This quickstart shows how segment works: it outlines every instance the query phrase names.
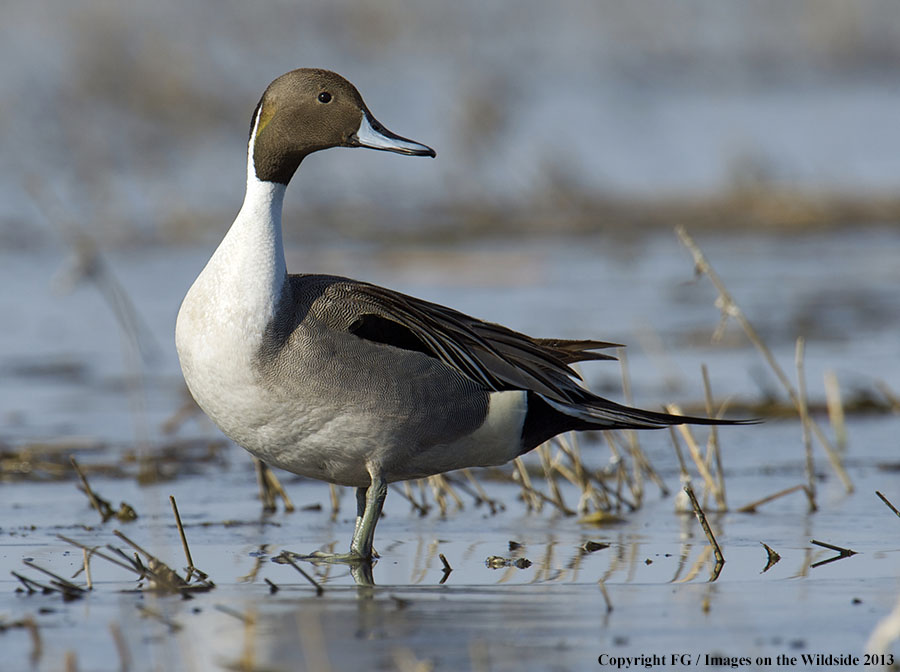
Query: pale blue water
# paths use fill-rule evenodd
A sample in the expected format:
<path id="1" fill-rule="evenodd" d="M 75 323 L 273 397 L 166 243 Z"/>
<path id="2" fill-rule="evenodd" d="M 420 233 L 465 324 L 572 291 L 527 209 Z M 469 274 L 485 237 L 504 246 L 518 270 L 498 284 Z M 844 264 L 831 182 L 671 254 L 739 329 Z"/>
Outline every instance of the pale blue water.
<path id="1" fill-rule="evenodd" d="M 528 514 L 512 485 L 484 483 L 506 509 L 493 516 L 466 497 L 464 510 L 419 517 L 397 493 L 391 494 L 375 542 L 382 555 L 374 574 L 378 586 L 369 598 L 358 593 L 348 572 L 337 566 L 320 575 L 327 592 L 320 598 L 292 568 L 268 562 L 284 548 L 302 552 L 350 539 L 352 497 L 346 492 L 338 519 L 330 519 L 327 487 L 282 475 L 299 508 L 316 503 L 324 508 L 260 518 L 253 470 L 244 452 L 233 446 L 173 480 L 142 488 L 132 479 L 91 478 L 95 488 L 115 504 L 126 500 L 140 512 L 138 522 L 101 524 L 71 480 L 61 483 L 3 483 L 0 553 L 0 612 L 7 621 L 34 615 L 44 641 L 41 659 L 31 666 L 29 636 L 16 628 L 0 634 L 10 670 L 59 670 L 66 651 L 74 651 L 82 669 L 119 669 L 109 624 L 120 624 L 136 670 L 212 669 L 241 656 L 245 625 L 217 607 L 257 614 L 254 660 L 277 669 L 322 669 L 315 656 L 325 656 L 331 669 L 391 665 L 408 652 L 440 669 L 587 669 L 600 654 L 680 653 L 755 656 L 826 652 L 861 653 L 872 630 L 897 601 L 900 550 L 891 533 L 897 519 L 873 494 L 877 489 L 898 504 L 896 416 L 850 416 L 847 462 L 857 492 L 847 495 L 817 448 L 819 513 L 810 514 L 800 492 L 773 502 L 754 514 L 718 514 L 709 516 L 727 560 L 719 580 L 710 585 L 705 539 L 693 518 L 673 513 L 673 501 L 648 484 L 644 506 L 617 525 L 595 528 L 551 512 Z M 548 240 L 464 248 L 315 247 L 289 249 L 289 265 L 295 269 L 353 274 L 542 335 L 594 336 L 627 342 L 636 398 L 643 405 L 700 399 L 699 363 L 708 363 L 716 395 L 759 398 L 760 378 L 770 388 L 758 355 L 743 341 L 726 347 L 703 344 L 696 334 L 710 334 L 718 318 L 706 280 L 691 285 L 691 260 L 672 235 L 626 243 L 612 239 Z M 49 280 L 64 258 L 55 251 L 2 253 L 2 313 L 9 318 L 0 334 L 0 440 L 17 447 L 33 440 L 97 447 L 78 455 L 83 464 L 111 462 L 138 441 L 153 451 L 167 443 L 159 427 L 181 403 L 183 390 L 172 344 L 172 327 L 178 302 L 210 250 L 152 248 L 108 254 L 109 267 L 132 299 L 159 351 L 144 369 L 143 396 L 128 392 L 128 353 L 108 307 L 89 286 L 64 296 L 51 292 Z M 880 380 L 898 389 L 900 299 L 895 233 L 875 229 L 803 237 L 697 236 L 700 245 L 791 376 L 795 335 L 806 329 L 810 396 L 823 399 L 822 371 L 835 369 L 847 396 Z M 91 544 L 120 544 L 111 533 L 117 527 L 176 567 L 184 565 L 167 498 L 177 497 L 196 565 L 210 573 L 218 588 L 191 601 L 121 592 L 135 586 L 128 574 L 99 560 L 93 561 L 94 592 L 66 605 L 57 596 L 19 595 L 9 570 L 35 574 L 21 563 L 24 557 L 68 577 L 81 565 L 81 554 L 56 538 L 58 532 Z M 728 500 L 731 509 L 805 481 L 799 423 L 776 421 L 721 431 Z M 644 449 L 672 491 L 679 489 L 677 465 L 665 432 L 641 434 Z M 619 400 L 618 368 L 613 362 L 585 366 L 588 383 Z M 177 437 L 220 440 L 210 422 L 198 417 L 185 423 Z M 832 553 L 809 544 L 812 538 L 854 549 L 859 555 L 813 568 Z M 488 569 L 483 561 L 491 555 L 528 558 L 528 569 Z M 606 446 L 583 441 L 587 463 L 601 466 L 609 459 Z M 159 611 L 182 627 L 177 633 L 138 611 L 138 604 Z M 766 573 L 762 541 L 776 549 L 783 559 Z M 256 582 L 242 583 L 263 547 L 263 562 Z M 587 539 L 611 545 L 587 556 L 578 550 Z M 443 586 L 439 552 L 454 568 Z M 604 580 L 614 610 L 607 614 L 600 581 Z M 563 495 L 572 507 L 578 495 L 564 486 Z M 263 577 L 282 587 L 270 596 Z M 663 355 L 642 345 L 662 341 Z M 511 554 L 509 541 L 524 545 Z"/>
<path id="2" fill-rule="evenodd" d="M 625 344 L 638 402 L 648 407 L 675 400 L 695 401 L 701 398 L 700 365 L 707 362 L 716 395 L 756 398 L 762 389 L 780 391 L 759 355 L 732 325 L 727 345 L 712 345 L 709 338 L 718 322 L 714 290 L 705 278 L 694 283 L 691 258 L 671 234 L 630 242 L 601 237 L 478 244 L 468 247 L 399 248 L 373 245 L 292 247 L 287 252 L 289 270 L 347 275 L 417 295 L 538 336 L 599 338 Z M 729 289 L 788 374 L 793 378 L 795 337 L 806 337 L 807 375 L 812 398 L 823 398 L 822 373 L 833 368 L 847 392 L 872 388 L 878 379 L 900 388 L 900 263 L 900 235 L 888 229 L 866 229 L 836 233 L 767 237 L 704 234 L 696 237 Z M 0 334 L 0 397 L 7 420 L 6 437 L 46 438 L 66 433 L 119 442 L 134 440 L 134 423 L 125 378 L 135 371 L 129 348 L 107 303 L 93 286 L 85 285 L 65 294 L 56 289 L 67 255 L 59 250 L 0 252 L 0 271 L 6 291 L 0 294 L 0 314 L 7 316 Z M 155 349 L 155 357 L 144 366 L 146 425 L 156 429 L 180 404 L 182 385 L 173 343 L 174 319 L 182 297 L 211 252 L 210 247 L 128 249 L 107 255 L 107 267 L 138 310 L 142 336 Z M 586 365 L 585 378 L 595 387 L 619 389 L 619 367 L 612 362 Z M 33 373 L 54 364 L 68 365 L 73 371 Z"/>

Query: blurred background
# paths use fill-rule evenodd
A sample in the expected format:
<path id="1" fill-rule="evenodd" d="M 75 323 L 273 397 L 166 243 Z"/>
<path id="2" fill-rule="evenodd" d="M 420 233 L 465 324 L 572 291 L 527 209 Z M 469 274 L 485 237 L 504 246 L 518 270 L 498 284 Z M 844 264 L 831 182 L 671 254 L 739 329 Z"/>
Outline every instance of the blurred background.
<path id="1" fill-rule="evenodd" d="M 427 2 L 275 1 L 257 5 L 229 1 L 6 0 L 0 34 L 0 237 L 9 244 L 36 241 L 47 234 L 34 202 L 36 193 L 61 199 L 67 213 L 108 245 L 142 240 L 170 244 L 221 233 L 242 201 L 246 131 L 256 102 L 270 79 L 297 66 L 336 69 L 356 84 L 378 118 L 391 129 L 436 147 L 437 162 L 393 161 L 366 152 L 331 152 L 309 159 L 287 202 L 290 210 L 328 219 L 328 231 L 299 216 L 288 234 L 375 237 L 395 229 L 411 234 L 576 231 L 669 226 L 674 218 L 721 228 L 761 227 L 778 229 L 895 221 L 900 213 L 900 13 L 892 0 L 780 0 L 723 4 L 710 0 L 570 1 Z"/>
<path id="2" fill-rule="evenodd" d="M 757 370 L 758 356 L 738 334 L 711 350 L 709 335 L 718 317 L 709 283 L 690 284 L 692 263 L 671 232 L 676 223 L 694 232 L 755 324 L 789 365 L 796 336 L 810 338 L 811 376 L 830 366 L 843 365 L 842 380 L 870 390 L 875 379 L 896 377 L 900 350 L 900 15 L 894 0 L 782 0 L 730 3 L 702 0 L 424 2 L 317 0 L 250 3 L 232 1 L 6 0 L 0 25 L 0 302 L 0 390 L 7 436 L 115 432 L 135 366 L 134 348 L 156 354 L 142 374 L 151 429 L 177 406 L 182 384 L 171 338 L 177 306 L 242 203 L 249 117 L 267 82 L 295 66 L 336 69 L 357 85 L 374 114 L 391 130 L 437 148 L 434 162 L 345 148 L 307 158 L 287 195 L 285 228 L 289 269 L 350 275 L 418 294 L 541 336 L 593 336 L 627 343 L 645 405 L 669 399 L 674 390 L 700 398 L 696 363 L 720 358 L 728 393 L 778 395 L 770 376 Z M 606 376 L 593 384 L 618 389 L 617 367 L 595 368 Z M 73 288 L 92 280 L 99 292 Z"/>

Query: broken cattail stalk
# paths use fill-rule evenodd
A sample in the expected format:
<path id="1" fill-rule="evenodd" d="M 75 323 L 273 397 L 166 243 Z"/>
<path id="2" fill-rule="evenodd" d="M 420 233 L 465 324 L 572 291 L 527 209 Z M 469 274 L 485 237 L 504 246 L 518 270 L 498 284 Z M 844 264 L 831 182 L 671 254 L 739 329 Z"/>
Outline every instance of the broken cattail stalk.
<path id="1" fill-rule="evenodd" d="M 487 504 L 492 514 L 504 509 L 503 505 L 497 500 L 490 497 L 475 477 L 470 469 L 467 468 L 462 470 L 462 473 L 477 495 L 476 505 L 479 501 Z"/>
<path id="2" fill-rule="evenodd" d="M 106 555 L 95 548 L 88 547 L 61 534 L 56 534 L 57 538 L 69 544 L 87 551 L 92 556 L 96 556 L 129 571 L 141 574 L 134 566 L 132 562 L 124 562 L 113 557 Z"/>
<path id="3" fill-rule="evenodd" d="M 129 556 L 120 549 L 107 543 L 106 548 L 120 558 L 123 563 L 127 563 L 134 572 L 138 574 L 138 580 L 144 579 L 149 575 L 146 568 L 140 560 L 140 556 L 135 552 L 133 556 Z"/>
<path id="4" fill-rule="evenodd" d="M 539 503 L 538 510 L 542 508 L 543 503 L 549 504 L 555 507 L 562 513 L 567 516 L 574 516 L 575 512 L 569 509 L 541 491 L 537 490 L 530 485 L 525 485 L 524 483 L 520 483 L 523 493 L 523 498 L 526 496 Z"/>
<path id="5" fill-rule="evenodd" d="M 443 477 L 454 490 L 458 490 L 472 498 L 476 507 L 484 503 L 488 503 L 492 514 L 498 510 L 504 508 L 495 500 L 491 500 L 480 486 L 475 487 L 477 482 L 468 469 L 464 469 L 459 471 L 461 471 L 466 480 L 461 480 L 453 477 L 446 473 L 442 474 Z"/>
<path id="6" fill-rule="evenodd" d="M 707 538 L 713 549 L 716 560 L 716 566 L 714 570 L 714 575 L 710 580 L 715 581 L 718 576 L 725 561 L 724 557 L 704 513 L 699 504 L 694 494 L 690 484 L 685 484 L 684 489 L 690 499 L 692 505 L 696 516 Z"/>
<path id="7" fill-rule="evenodd" d="M 628 406 L 634 406 L 631 385 L 626 348 L 617 348 L 616 355 L 620 365 L 623 390 L 623 398 Z M 632 458 L 632 494 L 637 505 L 641 504 L 644 490 L 643 483 L 643 474 L 639 460 Z M 641 451 L 638 441 L 637 431 L 632 430 L 623 430 L 628 449 L 633 456 Z"/>
<path id="8" fill-rule="evenodd" d="M 881 492 L 876 490 L 875 493 L 890 509 L 892 511 L 900 518 L 900 512 Z"/>
<path id="9" fill-rule="evenodd" d="M 254 457 L 253 459 L 255 467 L 260 499 L 264 513 L 272 513 L 276 511 L 276 500 L 275 495 L 270 486 L 266 473 L 269 468 L 262 460 Z"/>
<path id="10" fill-rule="evenodd" d="M 714 493 L 718 507 L 723 511 L 727 511 L 727 506 L 724 475 L 722 464 L 721 453 L 718 437 L 718 429 L 716 425 L 711 425 L 707 447 L 706 463 L 715 465 L 716 487 Z M 707 364 L 702 364 L 701 368 L 707 417 L 715 417 L 713 413 L 713 400 Z"/>
<path id="11" fill-rule="evenodd" d="M 775 375 L 786 391 L 795 407 L 799 410 L 800 401 L 797 393 L 790 380 L 778 363 L 771 351 L 758 334 L 728 291 L 724 284 L 706 259 L 705 256 L 682 225 L 677 225 L 675 229 L 676 234 L 692 255 L 697 273 L 708 277 L 719 294 L 717 305 L 722 313 L 721 328 L 730 316 L 735 319 L 749 339 L 762 355 Z M 849 494 L 854 488 L 849 476 L 837 458 L 833 447 L 816 421 L 810 418 L 810 428 L 826 452 L 832 465 Z"/>
<path id="12" fill-rule="evenodd" d="M 657 487 L 663 497 L 669 496 L 669 489 L 657 472 L 639 444 L 637 444 L 637 452 L 633 453 L 633 458 L 637 464 L 639 464 L 642 470 Z"/>
<path id="13" fill-rule="evenodd" d="M 563 511 L 568 510 L 563 499 L 562 494 L 556 481 L 556 477 L 552 466 L 549 452 L 550 444 L 545 442 L 538 449 L 538 453 L 547 483 L 550 489 L 551 497 L 556 504 L 557 508 Z"/>
<path id="14" fill-rule="evenodd" d="M 554 478 L 559 475 L 577 488 L 581 489 L 583 484 L 578 479 L 574 472 L 562 461 L 568 459 L 565 452 L 557 446 L 556 452 L 553 453 L 553 457 L 548 460 L 547 468 L 554 474 Z M 588 501 L 583 490 L 580 502 Z M 580 504 L 577 510 L 582 511 Z M 562 501 L 562 494 L 560 494 L 560 501 Z M 549 454 L 549 443 L 548 445 L 548 456 Z"/>
<path id="15" fill-rule="evenodd" d="M 418 479 L 414 482 L 418 487 L 420 497 L 422 505 L 425 509 L 425 510 L 430 511 L 431 507 L 428 503 L 428 494 L 427 479 Z M 404 485 L 409 484 L 409 482 L 405 480 Z M 412 492 L 410 488 L 410 493 Z"/>
<path id="16" fill-rule="evenodd" d="M 85 588 L 81 587 L 54 573 L 40 566 L 29 560 L 23 560 L 23 564 L 48 576 L 54 579 L 49 583 L 61 592 L 72 594 L 80 594 L 85 592 Z"/>
<path id="17" fill-rule="evenodd" d="M 745 505 L 737 509 L 737 513 L 755 513 L 757 508 L 762 505 L 779 498 L 800 490 L 805 490 L 806 486 L 803 484 L 798 484 L 762 498 L 760 499 Z"/>
<path id="18" fill-rule="evenodd" d="M 626 506 L 630 511 L 637 511 L 637 505 L 629 500 L 619 492 L 609 487 L 603 479 L 602 474 L 596 473 L 593 477 L 595 482 L 600 488 L 602 494 L 615 500 L 615 505 L 606 506 L 606 511 L 614 511 L 619 512 L 622 505 Z"/>
<path id="19" fill-rule="evenodd" d="M 281 497 L 284 505 L 284 510 L 289 513 L 295 511 L 295 506 L 275 473 L 270 467 L 265 472 L 265 477 L 267 480 L 270 488 L 274 491 L 277 496 Z"/>
<path id="20" fill-rule="evenodd" d="M 616 480 L 616 486 L 613 492 L 616 503 L 615 508 L 616 512 L 620 512 L 620 505 L 624 500 L 622 493 L 623 487 L 627 485 L 630 490 L 630 482 L 616 440 L 616 435 L 611 431 L 604 431 L 603 434 L 610 449 L 611 455 L 610 461 Z M 604 487 L 607 487 L 604 482 Z"/>
<path id="21" fill-rule="evenodd" d="M 542 508 L 542 498 L 534 494 L 537 492 L 533 487 L 531 481 L 521 457 L 518 457 L 513 461 L 515 472 L 518 476 L 520 485 L 523 492 L 523 499 L 528 510 L 532 510 L 540 512 Z"/>
<path id="22" fill-rule="evenodd" d="M 442 474 L 437 474 L 427 478 L 428 482 L 431 486 L 434 497 L 439 506 L 442 516 L 445 516 L 447 511 L 447 497 L 453 499 L 457 509 L 460 510 L 464 508 L 463 501 L 452 486 L 449 480 Z"/>
<path id="23" fill-rule="evenodd" d="M 187 562 L 187 566 L 186 581 L 190 581 L 194 570 L 194 566 L 190 551 L 180 516 L 174 496 L 170 495 L 169 498 L 171 504 L 185 555 Z"/>
<path id="24" fill-rule="evenodd" d="M 464 503 L 460 495 L 456 492 L 456 488 L 454 486 L 454 482 L 445 474 L 438 474 L 439 480 L 447 493 L 454 501 L 457 510 L 462 510 L 464 507 Z"/>
<path id="25" fill-rule="evenodd" d="M 293 502 L 287 494 L 276 475 L 269 466 L 254 456 L 253 460 L 256 468 L 257 479 L 260 496 L 264 512 L 269 513 L 274 513 L 277 509 L 276 501 L 279 496 L 282 498 L 286 512 L 293 512 L 295 509 Z"/>
<path id="26" fill-rule="evenodd" d="M 76 461 L 74 456 L 70 456 L 70 461 L 82 484 L 83 489 L 89 500 L 92 506 L 101 516 L 102 522 L 106 522 L 109 518 L 113 517 L 114 513 L 109 502 L 98 497 L 94 492 L 90 486 L 85 475 Z"/>
<path id="27" fill-rule="evenodd" d="M 554 458 L 550 465 L 550 468 L 566 480 L 577 487 L 582 485 L 575 473 L 567 466 L 559 462 L 558 459 Z"/>
<path id="28" fill-rule="evenodd" d="M 824 384 L 826 395 L 826 401 L 827 409 L 830 421 L 835 434 L 835 442 L 837 450 L 842 454 L 846 452 L 847 442 L 847 436 L 844 411 L 840 388 L 836 373 L 832 370 L 829 370 L 824 373 Z"/>
<path id="29" fill-rule="evenodd" d="M 438 480 L 434 475 L 426 479 L 426 482 L 430 485 L 435 502 L 442 518 L 446 517 L 447 509 L 447 500 L 445 493 Z"/>
<path id="30" fill-rule="evenodd" d="M 154 556 L 140 546 L 118 530 L 114 530 L 113 534 L 121 539 L 139 553 L 148 559 L 148 560 L 156 558 Z"/>
<path id="31" fill-rule="evenodd" d="M 86 585 L 88 590 L 92 590 L 92 580 L 90 566 L 90 555 L 87 549 L 82 548 L 83 556 L 83 564 L 85 575 Z"/>
<path id="32" fill-rule="evenodd" d="M 641 473 L 647 476 L 659 489 L 662 496 L 668 496 L 669 492 L 668 488 L 651 463 L 639 443 L 635 441 L 633 446 L 631 446 L 632 458 L 636 466 L 640 469 Z"/>
<path id="33" fill-rule="evenodd" d="M 569 442 L 566 435 L 559 435 L 553 439 L 558 448 L 568 459 L 571 465 L 571 471 L 561 464 L 556 465 L 556 470 L 580 489 L 581 493 L 578 508 L 579 513 L 586 513 L 589 509 L 588 503 L 592 502 L 596 509 L 605 509 L 609 507 L 609 502 L 604 493 L 600 492 L 594 487 L 589 472 L 581 459 L 578 446 L 575 441 Z"/>
<path id="34" fill-rule="evenodd" d="M 339 488 L 335 484 L 329 483 L 329 491 L 332 515 L 331 516 L 332 520 L 336 520 L 339 514 L 340 506 Z"/>
<path id="35" fill-rule="evenodd" d="M 282 552 L 279 557 L 281 559 L 286 563 L 292 566 L 296 570 L 315 588 L 317 597 L 324 594 L 324 589 L 315 579 L 302 569 L 294 560 L 289 552 Z"/>
<path id="36" fill-rule="evenodd" d="M 44 584 L 29 578 L 14 571 L 10 571 L 10 574 L 16 578 L 22 585 L 29 595 L 38 592 L 45 594 L 50 594 L 58 591 L 52 587 Z"/>
<path id="37" fill-rule="evenodd" d="M 718 486 L 706 462 L 701 454 L 699 446 L 694 438 L 692 433 L 687 425 L 677 425 L 677 430 L 681 434 L 687 445 L 692 459 L 699 473 L 704 482 L 706 492 L 713 495 L 717 502 L 722 498 L 718 493 Z M 665 407 L 669 413 L 679 415 L 681 414 L 681 410 L 677 405 L 670 404 Z"/>
<path id="38" fill-rule="evenodd" d="M 802 435 L 805 458 L 805 469 L 807 480 L 805 491 L 808 499 L 809 511 L 814 513 L 817 509 L 814 466 L 810 433 L 810 421 L 808 408 L 804 364 L 804 358 L 805 340 L 800 336 L 796 342 L 795 359 L 797 371 L 798 389 L 797 398 L 802 430 Z"/>
<path id="39" fill-rule="evenodd" d="M 109 546 L 109 548 L 127 560 L 131 561 L 134 570 L 150 580 L 152 589 L 164 593 L 178 593 L 185 594 L 195 592 L 204 592 L 214 588 L 215 584 L 208 579 L 208 575 L 194 567 L 192 569 L 193 573 L 197 574 L 199 580 L 191 584 L 160 559 L 150 553 L 118 530 L 112 532 L 136 551 L 132 560 L 118 549 Z M 145 565 L 140 558 L 141 554 L 148 560 Z"/>
<path id="40" fill-rule="evenodd" d="M 395 492 L 409 501 L 415 511 L 416 510 L 421 517 L 427 515 L 429 508 L 425 505 L 421 504 L 416 500 L 409 481 L 404 481 L 403 485 L 403 489 L 401 489 L 392 484 L 390 487 L 391 491 Z"/>
<path id="41" fill-rule="evenodd" d="M 675 427 L 670 425 L 668 428 L 670 436 L 679 464 L 680 476 L 683 481 L 688 481 L 690 477 L 686 466 L 686 462 L 679 442 Z"/>

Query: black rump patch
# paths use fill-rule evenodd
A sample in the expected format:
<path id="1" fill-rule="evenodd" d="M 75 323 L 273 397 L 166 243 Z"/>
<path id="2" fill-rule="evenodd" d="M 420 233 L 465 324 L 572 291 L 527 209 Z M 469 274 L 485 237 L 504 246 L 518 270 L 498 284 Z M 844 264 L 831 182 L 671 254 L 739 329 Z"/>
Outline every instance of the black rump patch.
<path id="1" fill-rule="evenodd" d="M 375 314 L 364 314 L 357 318 L 349 327 L 349 331 L 359 337 L 370 341 L 388 345 L 406 350 L 419 352 L 435 358 L 435 353 L 427 347 L 423 341 L 408 328 L 394 321 Z"/>
<path id="2" fill-rule="evenodd" d="M 522 448 L 520 455 L 529 451 L 555 436 L 566 431 L 595 429 L 599 428 L 590 423 L 580 419 L 569 416 L 555 409 L 546 402 L 535 392 L 527 391 L 527 412 L 522 431 Z"/>

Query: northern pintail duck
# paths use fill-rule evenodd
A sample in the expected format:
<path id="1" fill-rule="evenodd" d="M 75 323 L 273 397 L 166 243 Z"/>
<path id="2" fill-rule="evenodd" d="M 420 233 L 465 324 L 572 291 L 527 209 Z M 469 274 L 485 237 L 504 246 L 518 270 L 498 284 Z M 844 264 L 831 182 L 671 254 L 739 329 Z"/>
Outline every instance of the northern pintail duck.
<path id="1" fill-rule="evenodd" d="M 249 141 L 246 196 L 233 225 L 185 297 L 177 317 L 176 345 L 186 384 L 198 404 L 226 435 L 264 462 L 307 477 L 357 488 L 358 515 L 349 553 L 316 557 L 347 562 L 371 560 L 374 532 L 390 482 L 423 477 L 461 468 L 504 464 L 562 432 L 573 430 L 644 429 L 683 423 L 713 424 L 723 422 L 630 408 L 599 397 L 581 386 L 570 363 L 611 358 L 595 351 L 612 345 L 605 342 L 539 339 L 376 285 L 336 276 L 287 274 L 282 238 L 282 206 L 286 187 L 307 154 L 332 147 L 365 147 L 407 155 L 435 157 L 434 149 L 392 133 L 374 118 L 355 87 L 333 71 L 299 68 L 271 82 L 253 112 Z"/>

